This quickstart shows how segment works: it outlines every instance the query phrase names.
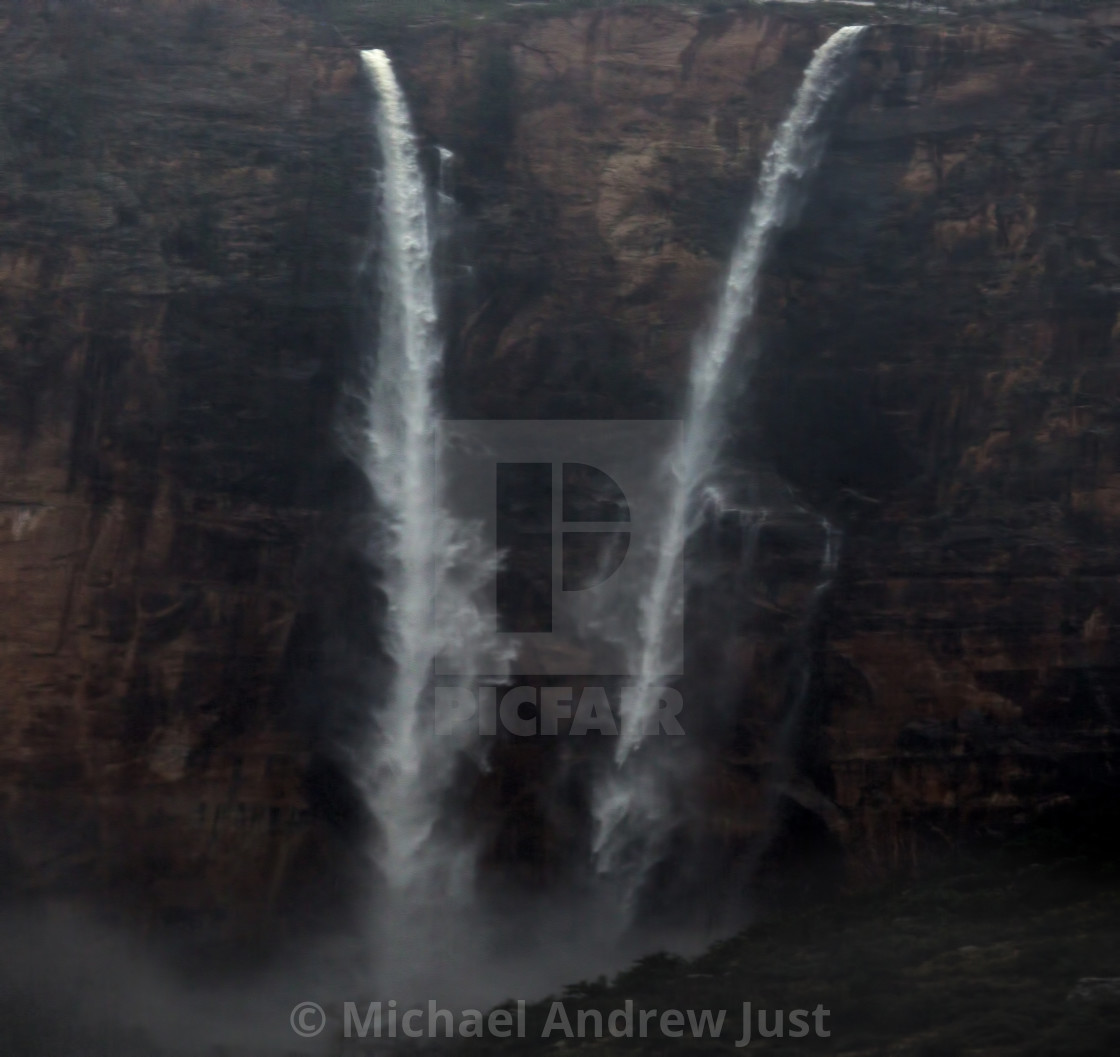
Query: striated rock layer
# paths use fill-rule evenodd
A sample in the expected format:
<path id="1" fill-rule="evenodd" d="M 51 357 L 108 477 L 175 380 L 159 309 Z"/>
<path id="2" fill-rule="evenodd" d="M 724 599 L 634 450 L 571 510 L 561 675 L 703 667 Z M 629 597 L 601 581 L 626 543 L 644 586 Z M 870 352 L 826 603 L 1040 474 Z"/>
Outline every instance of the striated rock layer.
<path id="1" fill-rule="evenodd" d="M 368 501 L 337 430 L 358 359 L 363 314 L 352 293 L 369 217 L 367 100 L 355 49 L 383 45 L 392 54 L 426 143 L 451 148 L 458 215 L 444 254 L 451 414 L 462 417 L 657 417 L 676 413 L 692 334 L 708 307 L 763 155 L 816 45 L 834 28 L 807 11 L 704 14 L 664 7 L 376 30 L 268 0 L 220 5 L 165 3 L 21 4 L 0 18 L 0 658 L 5 706 L 0 724 L 0 860 L 10 888 L 145 887 L 149 906 L 183 919 L 286 906 L 310 878 L 340 871 L 336 851 L 358 821 L 330 744 L 360 710 L 376 608 L 357 545 Z M 782 769 L 783 850 L 841 850 L 855 876 L 912 864 L 926 847 L 1015 827 L 1106 792 L 1117 749 L 1120 469 L 1115 404 L 1120 376 L 1120 7 L 1103 5 L 1076 19 L 1022 14 L 917 26 L 877 26 L 868 36 L 799 226 L 782 238 L 767 269 L 756 334 L 763 358 L 736 443 L 844 532 L 840 570 L 820 617 L 796 769 Z M 763 828 L 791 657 L 789 645 L 812 575 L 759 576 L 751 600 L 758 634 L 734 627 L 724 658 L 743 678 L 735 729 L 704 776 L 707 826 L 733 849 Z M 492 854 L 548 861 L 548 847 L 504 851 L 500 832 Z"/>
<path id="2" fill-rule="evenodd" d="M 0 676 L 4 707 L 0 730 L 0 885 L 117 889 L 124 880 L 184 921 L 198 909 L 268 907 L 305 860 L 321 868 L 305 788 L 310 742 L 283 717 L 285 673 L 308 545 L 334 501 L 331 471 L 340 461 L 331 426 L 342 360 L 350 354 L 349 293 L 354 229 L 364 227 L 359 154 L 349 146 L 362 109 L 352 64 L 317 43 L 314 26 L 273 4 L 17 4 L 0 17 L 0 110 Z"/>

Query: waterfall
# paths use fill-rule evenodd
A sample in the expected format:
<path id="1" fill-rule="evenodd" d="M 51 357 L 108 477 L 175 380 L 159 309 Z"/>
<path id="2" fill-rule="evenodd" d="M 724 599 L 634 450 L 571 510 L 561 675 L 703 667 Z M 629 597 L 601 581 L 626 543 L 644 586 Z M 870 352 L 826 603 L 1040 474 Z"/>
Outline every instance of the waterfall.
<path id="1" fill-rule="evenodd" d="M 674 596 L 687 541 L 697 523 L 701 495 L 716 467 L 726 428 L 721 396 L 728 380 L 728 365 L 742 331 L 756 308 L 759 274 L 775 234 L 794 217 L 801 183 L 818 165 L 826 142 L 821 120 L 827 105 L 844 81 L 863 26 L 842 27 L 817 49 L 805 73 L 793 105 L 764 160 L 754 198 L 736 244 L 710 324 L 699 333 L 693 344 L 682 441 L 665 465 L 671 491 L 658 528 L 655 572 L 639 605 L 635 635 L 624 643 L 635 685 L 625 697 L 622 729 L 612 766 L 595 791 L 593 852 L 598 873 L 618 879 L 627 913 L 647 873 L 662 851 L 672 826 L 672 772 L 665 752 L 652 753 L 644 732 L 658 704 L 654 689 L 668 681 L 667 674 L 682 670 L 682 657 L 675 655 L 668 631 L 680 618 L 684 599 Z M 748 377 L 754 361 L 753 351 L 734 365 L 738 377 Z"/>
<path id="2" fill-rule="evenodd" d="M 379 984 L 401 990 L 439 976 L 470 976 L 482 924 L 474 898 L 475 856 L 471 841 L 458 835 L 449 804 L 479 746 L 470 725 L 436 736 L 432 722 L 433 669 L 502 680 L 511 659 L 476 602 L 495 576 L 497 556 L 486 552 L 480 527 L 454 517 L 449 506 L 438 391 L 443 363 L 433 268 L 439 210 L 450 206 L 451 152 L 439 149 L 439 184 L 428 191 L 408 109 L 386 53 L 369 49 L 360 56 L 376 93 L 372 120 L 381 155 L 377 237 L 365 259 L 379 261 L 379 325 L 367 392 L 364 469 L 377 497 L 379 525 L 375 546 L 386 604 L 382 638 L 391 669 L 357 773 L 377 829 L 374 856 L 380 881 L 376 915 Z M 842 81 L 861 27 L 848 27 L 832 36 L 814 55 L 793 105 L 764 161 L 756 194 L 736 245 L 711 323 L 694 342 L 683 439 L 664 466 L 669 488 L 655 540 L 654 574 L 641 601 L 632 639 L 622 644 L 635 685 L 624 694 L 622 731 L 606 775 L 592 789 L 595 867 L 622 899 L 626 920 L 648 871 L 661 858 L 678 816 L 674 802 L 686 789 L 685 756 L 647 743 L 643 731 L 656 705 L 656 691 L 680 665 L 667 630 L 679 616 L 672 586 L 679 579 L 685 544 L 698 522 L 704 494 L 718 495 L 714 474 L 725 429 L 721 398 L 738 338 L 754 310 L 759 272 L 774 235 L 793 216 L 799 184 L 816 167 L 824 148 L 823 111 Z M 735 371 L 750 371 L 750 356 Z"/>
<path id="3" fill-rule="evenodd" d="M 380 523 L 377 554 L 387 606 L 382 639 L 394 672 L 376 717 L 376 731 L 358 767 L 364 793 L 380 832 L 375 857 L 384 887 L 381 946 L 402 963 L 431 955 L 423 934 L 454 914 L 454 906 L 471 899 L 474 859 L 469 847 L 445 831 L 446 799 L 473 739 L 470 731 L 434 734 L 431 709 L 432 671 L 437 658 L 453 661 L 448 670 L 469 673 L 479 671 L 479 658 L 500 655 L 473 599 L 494 574 L 495 558 L 485 553 L 477 527 L 457 521 L 448 511 L 441 461 L 442 431 L 436 392 L 443 360 L 432 266 L 433 239 L 429 202 L 408 109 L 386 53 L 369 49 L 360 55 L 377 94 L 372 119 L 381 155 L 379 323 L 375 363 L 368 390 L 364 469 L 376 493 Z"/>

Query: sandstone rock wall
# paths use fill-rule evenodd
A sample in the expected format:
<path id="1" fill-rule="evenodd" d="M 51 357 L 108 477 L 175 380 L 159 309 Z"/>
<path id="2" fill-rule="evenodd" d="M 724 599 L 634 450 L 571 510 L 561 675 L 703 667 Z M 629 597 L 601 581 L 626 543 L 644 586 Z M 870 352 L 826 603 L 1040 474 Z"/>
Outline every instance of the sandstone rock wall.
<path id="1" fill-rule="evenodd" d="M 444 254 L 451 414 L 506 417 L 655 417 L 675 413 L 692 334 L 705 313 L 764 152 L 827 25 L 810 12 L 701 13 L 660 8 L 396 29 L 382 37 L 264 0 L 251 4 L 19 4 L 0 17 L 0 669 L 4 709 L 0 725 L 0 857 L 9 886 L 151 885 L 154 904 L 181 914 L 280 900 L 303 877 L 329 870 L 331 834 L 355 817 L 323 748 L 321 706 L 357 690 L 332 667 L 338 635 L 378 601 L 365 591 L 351 533 L 368 500 L 335 432 L 355 365 L 362 317 L 352 281 L 367 229 L 371 149 L 356 46 L 390 47 L 426 145 L 452 148 L 459 215 Z M 799 226 L 783 238 L 768 267 L 757 335 L 762 362 L 736 444 L 783 475 L 801 502 L 844 530 L 842 567 L 821 619 L 798 772 L 785 789 L 787 807 L 864 870 L 909 864 L 925 844 L 1026 822 L 1057 803 L 1102 792 L 1115 757 L 1120 490 L 1115 414 L 1120 311 L 1119 9 L 1105 5 L 1076 20 L 1023 15 L 871 30 Z M 733 844 L 758 830 L 783 694 L 763 677 L 776 653 L 736 639 L 744 688 L 736 732 L 708 777 L 710 826 Z"/>
<path id="2" fill-rule="evenodd" d="M 1117 746 L 1116 394 L 1120 307 L 1118 80 L 1120 76 L 1120 13 L 1106 5 L 1077 20 L 1024 14 L 931 26 L 873 26 L 799 225 L 784 237 L 768 265 L 757 336 L 763 358 L 752 396 L 742 401 L 739 443 L 745 458 L 763 453 L 808 505 L 844 531 L 842 569 L 823 616 L 800 778 L 787 790 L 791 810 L 811 813 L 863 870 L 911 865 L 923 849 L 981 831 L 1008 834 L 1056 806 L 1106 793 Z M 467 413 L 521 415 L 673 414 L 685 371 L 689 340 L 710 301 L 761 159 L 813 49 L 831 28 L 810 17 L 654 10 L 576 15 L 481 32 L 431 31 L 403 44 L 406 81 L 427 134 L 456 150 L 479 276 L 456 320 L 457 399 Z M 747 651 L 740 728 L 712 785 L 711 819 L 732 833 L 758 827 L 760 778 L 773 763 L 781 687 L 766 686 L 770 654 Z M 510 101 L 500 114 L 492 102 L 499 84 Z"/>
<path id="3" fill-rule="evenodd" d="M 350 145 L 362 106 L 352 90 L 353 66 L 316 42 L 315 26 L 270 3 L 16 4 L 0 15 L 0 616 L 0 799 L 2 886 L 118 887 L 124 879 L 176 914 L 268 903 L 311 840 L 304 784 L 308 743 L 284 721 L 283 662 L 299 601 L 301 557 L 333 495 L 329 476 L 339 459 L 331 425 L 343 358 L 351 353 L 350 276 L 356 235 L 365 227 L 364 165 Z"/>

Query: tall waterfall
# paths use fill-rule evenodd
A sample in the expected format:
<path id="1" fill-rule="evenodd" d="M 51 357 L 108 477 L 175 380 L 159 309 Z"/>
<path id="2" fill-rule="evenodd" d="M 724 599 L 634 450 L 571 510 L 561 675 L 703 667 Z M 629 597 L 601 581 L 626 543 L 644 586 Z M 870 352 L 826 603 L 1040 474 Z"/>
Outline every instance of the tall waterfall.
<path id="1" fill-rule="evenodd" d="M 636 633 L 625 645 L 636 684 L 625 699 L 622 730 L 611 769 L 599 784 L 594 801 L 594 855 L 599 874 L 619 878 L 627 908 L 660 852 L 673 824 L 670 808 L 671 778 L 663 751 L 652 758 L 643 733 L 658 704 L 654 688 L 668 681 L 667 673 L 681 671 L 682 658 L 675 656 L 668 631 L 681 617 L 674 609 L 684 603 L 674 592 L 687 541 L 697 523 L 701 494 L 715 472 L 726 427 L 721 395 L 728 379 L 728 365 L 742 331 L 756 308 L 759 274 L 776 232 L 794 217 L 800 183 L 818 166 L 827 139 L 821 120 L 830 100 L 844 81 L 863 26 L 841 28 L 817 49 L 805 73 L 789 115 L 780 128 L 763 163 L 756 192 L 736 244 L 711 322 L 694 340 L 682 440 L 665 467 L 672 487 L 658 532 L 655 573 L 640 604 Z M 754 358 L 753 352 L 734 366 L 739 377 L 750 373 Z"/>
<path id="2" fill-rule="evenodd" d="M 493 657 L 497 651 L 487 645 L 490 634 L 474 602 L 479 587 L 493 575 L 494 558 L 484 552 L 479 534 L 449 514 L 440 462 L 442 433 L 436 391 L 443 357 L 432 269 L 433 242 L 428 198 L 408 109 L 386 53 L 369 49 L 360 55 L 377 94 L 372 118 L 382 158 L 380 214 L 380 319 L 375 368 L 369 382 L 364 469 L 376 493 L 383 536 L 377 542 L 387 606 L 383 640 L 394 669 L 387 697 L 377 715 L 377 731 L 360 766 L 365 795 L 380 831 L 376 859 L 385 888 L 383 917 L 394 935 L 381 935 L 381 949 L 396 947 L 399 962 L 422 956 L 427 948 L 413 918 L 422 918 L 436 929 L 433 907 L 450 911 L 456 901 L 470 898 L 473 858 L 470 849 L 445 831 L 445 800 L 454 783 L 471 732 L 434 734 L 430 701 L 432 670 L 437 657 L 450 658 L 460 673 L 479 671 L 477 656 Z"/>

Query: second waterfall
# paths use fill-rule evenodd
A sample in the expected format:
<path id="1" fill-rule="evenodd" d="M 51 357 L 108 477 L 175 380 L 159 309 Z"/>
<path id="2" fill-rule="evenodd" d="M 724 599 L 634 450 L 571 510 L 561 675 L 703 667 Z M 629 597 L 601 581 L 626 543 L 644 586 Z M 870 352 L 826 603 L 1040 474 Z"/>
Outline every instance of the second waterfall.
<path id="1" fill-rule="evenodd" d="M 686 544 L 698 524 L 703 490 L 717 481 L 728 422 L 724 395 L 731 380 L 748 381 L 754 356 L 732 362 L 739 340 L 754 314 L 760 275 L 775 234 L 793 219 L 803 181 L 817 169 L 826 143 L 825 111 L 848 75 L 852 55 L 864 26 L 841 27 L 817 49 L 805 73 L 790 111 L 764 159 L 752 203 L 739 234 L 709 325 L 699 330 L 693 344 L 682 441 L 665 466 L 671 492 L 656 533 L 655 574 L 643 597 L 634 600 L 638 620 L 620 636 L 637 679 L 611 768 L 601 779 L 594 796 L 596 865 L 600 873 L 613 881 L 623 917 L 630 917 L 646 876 L 664 850 L 677 820 L 672 804 L 680 797 L 681 767 L 671 750 L 643 743 L 642 733 L 656 704 L 655 688 L 672 672 L 681 670 L 682 658 L 675 656 L 667 630 L 679 616 L 670 607 L 684 604 L 669 588 L 684 559 Z"/>

